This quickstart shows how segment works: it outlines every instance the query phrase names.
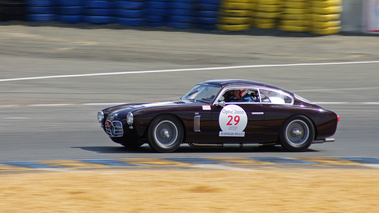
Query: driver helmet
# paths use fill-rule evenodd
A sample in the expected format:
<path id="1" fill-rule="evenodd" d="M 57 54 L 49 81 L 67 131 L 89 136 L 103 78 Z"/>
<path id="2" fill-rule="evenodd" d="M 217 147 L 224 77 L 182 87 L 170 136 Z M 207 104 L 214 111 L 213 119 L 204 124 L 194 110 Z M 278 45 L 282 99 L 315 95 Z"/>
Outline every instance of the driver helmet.
<path id="1" fill-rule="evenodd" d="M 245 96 L 248 92 L 248 90 L 246 89 L 242 89 L 240 93 L 241 98 L 242 97 Z"/>

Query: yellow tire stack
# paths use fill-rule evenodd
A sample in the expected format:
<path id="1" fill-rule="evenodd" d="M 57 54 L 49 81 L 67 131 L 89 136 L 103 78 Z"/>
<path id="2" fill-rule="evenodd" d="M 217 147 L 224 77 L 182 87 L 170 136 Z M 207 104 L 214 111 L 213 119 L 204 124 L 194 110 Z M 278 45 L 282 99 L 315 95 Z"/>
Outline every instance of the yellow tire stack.
<path id="1" fill-rule="evenodd" d="M 281 19 L 279 29 L 284 31 L 297 32 L 309 32 L 310 30 L 310 20 L 309 16 L 310 12 L 310 0 L 283 0 L 283 12 L 281 16 Z"/>
<path id="2" fill-rule="evenodd" d="M 340 14 L 342 11 L 342 0 L 311 0 L 311 18 L 310 16 L 311 24 L 311 33 L 319 35 L 325 35 L 336 34 L 340 32 L 341 27 Z"/>
<path id="3" fill-rule="evenodd" d="M 255 5 L 253 9 L 254 25 L 257 28 L 265 29 L 269 29 L 276 28 L 277 26 L 278 20 L 281 14 L 282 8 L 282 4 L 283 0 L 255 0 Z"/>
<path id="4" fill-rule="evenodd" d="M 251 26 L 254 26 L 255 20 L 255 9 L 257 5 L 257 2 L 261 1 L 259 0 L 250 0 L 251 2 L 250 15 L 251 19 L 250 17 L 250 22 Z"/>
<path id="5" fill-rule="evenodd" d="M 218 29 L 226 31 L 241 31 L 249 29 L 251 26 L 251 14 L 252 10 L 251 9 L 253 5 L 251 0 L 222 0 L 220 9 L 219 24 L 217 25 Z"/>

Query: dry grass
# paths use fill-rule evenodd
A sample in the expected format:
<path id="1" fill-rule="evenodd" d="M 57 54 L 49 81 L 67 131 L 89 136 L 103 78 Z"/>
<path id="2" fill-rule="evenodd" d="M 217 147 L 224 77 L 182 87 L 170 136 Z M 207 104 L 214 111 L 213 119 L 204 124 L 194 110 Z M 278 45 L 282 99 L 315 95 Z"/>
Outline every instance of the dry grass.
<path id="1" fill-rule="evenodd" d="M 222 212 L 336 212 L 379 212 L 379 170 L 362 169 L 358 170 L 301 170 L 281 171 L 277 170 L 265 171 L 167 171 L 155 170 L 151 171 L 117 170 L 102 170 L 81 172 L 4 174 L 0 175 L 0 212 L 73 212 L 77 213 L 104 212 Z"/>

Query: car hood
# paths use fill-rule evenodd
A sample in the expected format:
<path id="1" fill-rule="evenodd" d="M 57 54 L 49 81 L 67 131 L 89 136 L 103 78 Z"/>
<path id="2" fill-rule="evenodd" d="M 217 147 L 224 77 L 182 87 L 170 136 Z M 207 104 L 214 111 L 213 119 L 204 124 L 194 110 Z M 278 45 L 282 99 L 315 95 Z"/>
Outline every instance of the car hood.
<path id="1" fill-rule="evenodd" d="M 200 102 L 196 102 L 188 100 L 179 100 L 177 101 L 167 101 L 163 102 L 145 103 L 138 103 L 126 104 L 110 107 L 103 110 L 105 112 L 103 113 L 109 114 L 116 111 L 128 111 L 126 112 L 133 111 L 143 109 L 153 108 L 160 107 L 165 107 L 183 105 L 208 105 L 210 104 Z"/>
<path id="2" fill-rule="evenodd" d="M 129 108 L 134 109 L 148 108 L 153 107 L 168 106 L 180 104 L 185 104 L 185 102 L 181 102 L 177 101 L 178 102 L 171 101 L 167 101 L 165 102 L 160 102 L 150 103 L 138 104 L 130 106 Z"/>

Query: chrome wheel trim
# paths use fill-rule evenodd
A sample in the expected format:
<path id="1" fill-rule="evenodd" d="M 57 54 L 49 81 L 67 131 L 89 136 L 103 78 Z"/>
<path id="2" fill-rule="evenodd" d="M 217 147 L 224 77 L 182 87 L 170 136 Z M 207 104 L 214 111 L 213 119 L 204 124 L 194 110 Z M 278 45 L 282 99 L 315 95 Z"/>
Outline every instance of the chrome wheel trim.
<path id="1" fill-rule="evenodd" d="M 156 125 L 154 129 L 154 138 L 156 142 L 160 147 L 164 148 L 168 148 L 175 144 L 176 140 L 177 141 L 179 133 L 178 134 L 178 129 L 174 122 L 173 122 L 169 120 L 163 120 Z"/>
<path id="2" fill-rule="evenodd" d="M 287 125 L 287 126 L 285 130 L 285 136 L 288 143 L 290 145 L 293 147 L 300 147 L 307 143 L 308 140 L 310 135 L 310 130 L 308 125 L 305 121 L 297 119 L 292 121 Z"/>

